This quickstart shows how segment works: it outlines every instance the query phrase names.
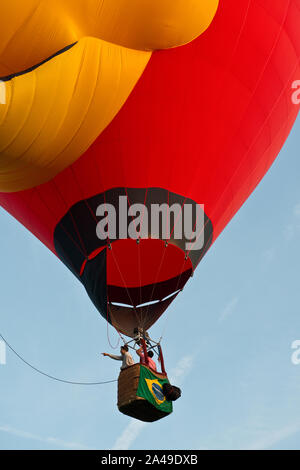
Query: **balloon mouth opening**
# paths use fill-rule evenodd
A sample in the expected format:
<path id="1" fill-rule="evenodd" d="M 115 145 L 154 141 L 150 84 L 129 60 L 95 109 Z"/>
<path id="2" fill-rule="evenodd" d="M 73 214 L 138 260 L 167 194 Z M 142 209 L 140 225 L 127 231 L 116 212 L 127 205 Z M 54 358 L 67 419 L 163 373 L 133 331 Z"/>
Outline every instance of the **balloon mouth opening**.
<path id="1" fill-rule="evenodd" d="M 182 249 L 174 245 L 168 244 L 162 240 L 147 239 L 137 240 L 125 239 L 127 240 L 119 240 L 111 244 L 110 249 L 107 249 L 107 285 L 108 303 L 117 307 L 125 307 L 130 308 L 141 307 L 141 308 L 153 306 L 158 303 L 163 301 L 167 301 L 172 298 L 180 292 L 191 275 L 193 270 L 191 261 Z"/>
<path id="2" fill-rule="evenodd" d="M 133 337 L 135 328 L 140 327 L 146 330 L 150 328 L 166 310 L 182 289 L 193 273 L 192 263 L 185 251 L 175 245 L 160 239 L 144 239 L 138 240 L 126 239 L 114 241 L 106 251 L 107 291 L 107 319 L 118 331 L 127 335 Z"/>

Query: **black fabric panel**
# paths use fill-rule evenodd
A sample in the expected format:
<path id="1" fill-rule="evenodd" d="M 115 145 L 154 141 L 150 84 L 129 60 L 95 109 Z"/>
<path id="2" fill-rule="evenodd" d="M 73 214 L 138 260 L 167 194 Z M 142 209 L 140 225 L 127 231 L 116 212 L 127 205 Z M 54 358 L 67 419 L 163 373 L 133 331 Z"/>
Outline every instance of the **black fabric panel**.
<path id="1" fill-rule="evenodd" d="M 43 61 L 23 71 L 15 73 L 5 77 L 0 77 L 0 81 L 9 81 L 14 78 L 28 73 L 36 69 L 45 63 L 51 60 L 57 56 L 65 52 L 73 47 L 77 42 L 74 43 L 65 47 L 49 57 Z"/>
<path id="2" fill-rule="evenodd" d="M 100 312 L 104 319 L 110 321 L 110 317 L 107 308 L 107 286 L 106 263 L 106 250 L 103 250 L 98 256 L 91 260 L 87 262 L 81 279 L 90 298 L 99 312 Z"/>
<path id="3" fill-rule="evenodd" d="M 150 301 L 162 299 L 183 288 L 192 273 L 190 269 L 171 279 L 154 284 L 127 289 L 123 287 L 107 286 L 107 272 L 106 267 L 107 259 L 106 248 L 92 260 L 88 260 L 89 256 L 96 250 L 107 246 L 107 240 L 102 240 L 97 237 L 96 228 L 100 219 L 96 216 L 98 206 L 102 204 L 112 204 L 115 208 L 119 208 L 119 196 L 125 196 L 127 211 L 133 203 L 140 203 L 145 204 L 150 214 L 152 204 L 180 204 L 181 207 L 188 203 L 195 209 L 196 202 L 161 188 L 128 188 L 126 193 L 125 188 L 114 188 L 103 193 L 98 194 L 86 200 L 80 201 L 73 206 L 69 210 L 56 226 L 54 233 L 54 243 L 56 251 L 59 257 L 84 285 L 91 300 L 104 318 L 110 320 L 107 314 L 107 301 L 136 306 Z M 204 214 L 205 227 L 204 232 L 204 246 L 200 249 L 189 251 L 189 255 L 194 270 L 212 243 L 213 235 L 213 227 L 209 218 Z M 183 238 L 176 239 L 173 232 L 168 240 L 169 244 L 175 245 L 185 252 L 187 239 Z M 161 305 L 146 307 L 151 319 L 161 315 L 161 308 L 165 303 L 160 302 Z M 119 218 L 117 213 L 117 235 L 119 232 Z M 130 313 L 123 309 L 123 315 L 132 314 L 133 308 Z M 86 261 L 84 272 L 80 276 L 82 267 Z M 170 304 L 174 297 L 167 301 L 166 307 Z M 174 223 L 173 215 L 168 223 Z M 144 315 L 146 310 L 141 310 L 139 314 Z M 192 214 L 194 225 L 196 215 Z M 116 240 L 109 240 L 112 244 Z M 135 326 L 137 326 L 137 321 L 135 317 Z M 159 239 L 163 240 L 162 233 Z M 129 320 L 133 324 L 134 320 Z"/>

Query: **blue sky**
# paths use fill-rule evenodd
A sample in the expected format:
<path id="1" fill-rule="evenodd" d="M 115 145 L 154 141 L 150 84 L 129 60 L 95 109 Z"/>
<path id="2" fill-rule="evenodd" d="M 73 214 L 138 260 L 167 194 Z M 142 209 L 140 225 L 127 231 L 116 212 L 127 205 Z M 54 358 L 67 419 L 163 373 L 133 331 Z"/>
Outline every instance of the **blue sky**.
<path id="1" fill-rule="evenodd" d="M 175 403 L 173 414 L 168 418 L 149 425 L 128 418 L 118 412 L 116 404 L 116 383 L 93 387 L 82 387 L 57 383 L 37 374 L 25 366 L 7 349 L 7 365 L 0 365 L 0 449 L 291 449 L 300 449 L 300 365 L 291 364 L 292 342 L 300 338 L 300 292 L 299 285 L 300 247 L 300 120 L 299 118 L 285 146 L 264 180 L 222 234 L 199 266 L 194 277 L 151 332 L 155 339 L 165 330 L 163 344 L 167 368 L 172 379 L 183 388 L 182 398 Z M 100 356 L 101 351 L 114 353 L 108 342 L 117 345 L 118 337 L 98 314 L 80 285 L 66 268 L 37 240 L 0 208 L 1 290 L 0 332 L 30 362 L 51 374 L 70 380 L 95 381 L 117 379 L 120 363 Z"/>

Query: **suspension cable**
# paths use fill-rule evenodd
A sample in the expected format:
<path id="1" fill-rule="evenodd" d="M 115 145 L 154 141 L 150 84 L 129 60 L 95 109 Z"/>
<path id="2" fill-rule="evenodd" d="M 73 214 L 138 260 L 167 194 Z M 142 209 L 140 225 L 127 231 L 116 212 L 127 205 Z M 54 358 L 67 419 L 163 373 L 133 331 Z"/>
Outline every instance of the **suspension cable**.
<path id="1" fill-rule="evenodd" d="M 0 336 L 10 350 L 26 365 L 32 369 L 36 372 L 53 380 L 64 383 L 73 385 L 88 386 L 93 386 L 106 384 L 110 383 L 117 382 L 117 379 L 113 380 L 97 382 L 83 382 L 71 381 L 59 378 L 51 375 L 41 370 L 34 366 L 22 357 L 8 342 L 3 336 L 0 332 Z"/>

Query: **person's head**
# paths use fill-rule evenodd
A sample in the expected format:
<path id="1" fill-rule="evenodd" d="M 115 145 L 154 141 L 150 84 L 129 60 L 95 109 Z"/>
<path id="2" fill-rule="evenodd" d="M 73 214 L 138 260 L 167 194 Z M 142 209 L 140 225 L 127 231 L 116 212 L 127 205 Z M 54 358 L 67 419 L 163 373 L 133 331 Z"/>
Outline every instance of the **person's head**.
<path id="1" fill-rule="evenodd" d="M 124 353 L 128 352 L 128 346 L 126 345 L 122 345 L 124 346 L 121 346 L 120 350 L 121 354 L 126 354 Z"/>
<path id="2" fill-rule="evenodd" d="M 154 355 L 153 351 L 150 350 L 148 353 L 148 357 L 152 358 Z"/>

